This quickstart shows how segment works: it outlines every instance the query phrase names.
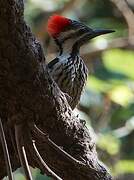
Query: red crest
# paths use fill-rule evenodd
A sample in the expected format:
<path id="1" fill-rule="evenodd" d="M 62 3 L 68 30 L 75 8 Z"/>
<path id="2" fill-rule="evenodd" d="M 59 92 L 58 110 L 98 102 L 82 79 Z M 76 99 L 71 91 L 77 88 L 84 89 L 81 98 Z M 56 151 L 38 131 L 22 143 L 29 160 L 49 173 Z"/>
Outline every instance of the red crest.
<path id="1" fill-rule="evenodd" d="M 70 25 L 71 21 L 71 20 L 65 17 L 58 15 L 54 15 L 50 17 L 48 21 L 47 30 L 50 35 L 54 37 L 58 36 L 59 33 L 63 31 L 63 30 L 66 26 Z"/>

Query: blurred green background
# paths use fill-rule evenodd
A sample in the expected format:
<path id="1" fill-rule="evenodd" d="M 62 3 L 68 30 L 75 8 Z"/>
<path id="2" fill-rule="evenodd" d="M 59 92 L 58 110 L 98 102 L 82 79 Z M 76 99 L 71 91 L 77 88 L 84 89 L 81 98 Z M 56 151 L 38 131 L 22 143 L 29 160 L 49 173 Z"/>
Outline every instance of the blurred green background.
<path id="1" fill-rule="evenodd" d="M 134 179 L 134 0 L 128 0 L 127 1 L 121 0 L 60 0 L 25 0 L 25 18 L 35 35 L 42 44 L 48 61 L 55 57 L 57 50 L 52 41 L 47 34 L 46 29 L 47 20 L 50 15 L 57 13 L 73 19 L 81 21 L 89 26 L 93 28 L 106 28 L 113 29 L 117 32 L 96 38 L 88 44 L 81 48 L 81 53 L 89 69 L 89 75 L 85 90 L 82 96 L 80 104 L 76 113 L 79 113 L 81 118 L 86 120 L 86 124 L 90 129 L 94 129 L 96 135 L 95 136 L 97 144 L 97 150 L 99 158 L 107 165 L 114 177 L 119 180 L 128 179 Z M 51 179 L 40 174 L 40 171 L 37 169 L 32 169 L 34 175 L 34 179 L 39 180 Z M 22 170 L 18 169 L 15 173 L 16 180 L 25 180 Z"/>

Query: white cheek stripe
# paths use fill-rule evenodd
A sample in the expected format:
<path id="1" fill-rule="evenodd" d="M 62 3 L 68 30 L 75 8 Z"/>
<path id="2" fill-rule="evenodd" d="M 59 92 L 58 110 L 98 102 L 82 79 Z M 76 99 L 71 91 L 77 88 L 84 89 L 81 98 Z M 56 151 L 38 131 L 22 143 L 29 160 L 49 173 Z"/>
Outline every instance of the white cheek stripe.
<path id="1" fill-rule="evenodd" d="M 75 30 L 69 30 L 65 32 L 61 32 L 59 38 L 59 39 L 63 40 L 61 39 L 65 38 L 69 36 L 69 34 L 75 33 Z"/>

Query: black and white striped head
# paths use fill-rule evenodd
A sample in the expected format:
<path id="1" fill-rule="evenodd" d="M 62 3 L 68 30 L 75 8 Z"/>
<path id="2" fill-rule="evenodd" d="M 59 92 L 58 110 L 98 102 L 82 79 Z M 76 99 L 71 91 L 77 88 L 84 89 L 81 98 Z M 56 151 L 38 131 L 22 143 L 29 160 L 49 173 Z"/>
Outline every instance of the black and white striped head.
<path id="1" fill-rule="evenodd" d="M 80 46 L 86 43 L 91 39 L 95 37 L 100 35 L 110 33 L 115 31 L 111 30 L 94 30 L 92 29 L 80 22 L 73 20 L 67 18 L 59 15 L 54 15 L 50 17 L 48 21 L 48 25 L 47 30 L 48 28 L 48 33 L 54 38 L 56 42 L 63 50 L 63 51 L 69 49 L 69 50 L 74 48 L 77 50 L 79 50 Z"/>

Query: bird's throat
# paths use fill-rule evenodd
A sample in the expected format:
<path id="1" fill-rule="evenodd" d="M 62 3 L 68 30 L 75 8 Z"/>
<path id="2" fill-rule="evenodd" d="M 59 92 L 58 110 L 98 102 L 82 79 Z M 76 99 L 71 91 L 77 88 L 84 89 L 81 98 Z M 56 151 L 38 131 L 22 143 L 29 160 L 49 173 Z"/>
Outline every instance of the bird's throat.
<path id="1" fill-rule="evenodd" d="M 76 44 L 77 43 L 72 40 L 74 39 L 70 39 L 63 42 L 59 42 L 57 39 L 56 43 L 59 49 L 59 55 L 65 55 L 65 56 L 69 54 L 75 55 L 79 54 L 79 49 Z"/>

